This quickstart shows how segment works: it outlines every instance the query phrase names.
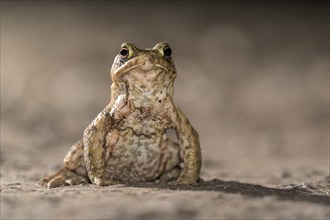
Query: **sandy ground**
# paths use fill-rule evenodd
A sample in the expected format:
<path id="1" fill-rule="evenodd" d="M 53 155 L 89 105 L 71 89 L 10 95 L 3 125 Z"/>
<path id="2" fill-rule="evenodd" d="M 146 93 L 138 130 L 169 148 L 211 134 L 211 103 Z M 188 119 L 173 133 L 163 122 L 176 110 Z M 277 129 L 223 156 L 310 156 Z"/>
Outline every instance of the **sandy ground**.
<path id="1" fill-rule="evenodd" d="M 252 219 L 330 219 L 329 122 L 329 3 L 286 2 L 262 4 L 258 2 L 166 2 L 155 4 L 151 2 L 132 2 L 120 3 L 112 1 L 89 2 L 69 1 L 1 1 L 1 152 L 0 156 L 1 174 L 1 219 Z M 195 186 L 182 187 L 152 183 L 103 187 L 87 185 L 47 189 L 35 185 L 39 179 L 59 167 L 64 156 L 72 144 L 80 138 L 84 129 L 110 100 L 109 87 L 111 83 L 108 72 L 122 41 L 130 41 L 141 47 L 153 47 L 158 41 L 168 41 L 172 47 L 178 75 L 175 87 L 175 102 L 186 114 L 200 135 L 203 157 L 202 177 L 204 181 Z"/>

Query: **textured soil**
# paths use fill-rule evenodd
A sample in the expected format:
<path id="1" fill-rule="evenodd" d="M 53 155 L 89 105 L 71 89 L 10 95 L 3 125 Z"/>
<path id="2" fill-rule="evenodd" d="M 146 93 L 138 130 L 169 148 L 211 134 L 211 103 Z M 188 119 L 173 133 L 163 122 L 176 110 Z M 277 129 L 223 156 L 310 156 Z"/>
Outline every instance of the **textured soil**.
<path id="1" fill-rule="evenodd" d="M 154 3 L 150 2 L 78 1 L 1 1 L 1 134 L 0 163 L 1 167 L 0 210 L 0 219 L 330 219 L 329 121 L 329 3 L 323 2 L 242 2 L 238 1 L 168 2 Z M 203 158 L 202 181 L 194 186 L 178 186 L 167 184 L 146 183 L 100 187 L 92 185 L 67 186 L 51 189 L 36 186 L 36 182 L 59 167 L 64 156 L 74 142 L 80 138 L 84 129 L 110 100 L 109 87 L 111 83 L 109 72 L 113 59 L 124 41 L 130 41 L 141 47 L 153 47 L 158 41 L 167 41 L 171 45 L 178 75 L 175 85 L 175 103 L 188 117 L 200 136 Z"/>

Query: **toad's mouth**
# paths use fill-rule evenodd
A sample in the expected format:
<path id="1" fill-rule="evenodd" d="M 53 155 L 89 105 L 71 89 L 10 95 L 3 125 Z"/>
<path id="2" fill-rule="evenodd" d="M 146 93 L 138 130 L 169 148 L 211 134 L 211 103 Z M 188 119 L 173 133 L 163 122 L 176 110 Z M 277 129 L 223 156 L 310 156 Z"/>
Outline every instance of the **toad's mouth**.
<path id="1" fill-rule="evenodd" d="M 143 72 L 146 72 L 159 70 L 167 72 L 171 72 L 175 73 L 176 71 L 174 66 L 167 61 L 162 58 L 151 58 L 141 57 L 137 57 L 129 60 L 122 66 L 117 69 L 113 74 L 114 79 L 117 79 L 122 77 L 126 74 L 132 71 L 132 70 L 139 69 Z"/>

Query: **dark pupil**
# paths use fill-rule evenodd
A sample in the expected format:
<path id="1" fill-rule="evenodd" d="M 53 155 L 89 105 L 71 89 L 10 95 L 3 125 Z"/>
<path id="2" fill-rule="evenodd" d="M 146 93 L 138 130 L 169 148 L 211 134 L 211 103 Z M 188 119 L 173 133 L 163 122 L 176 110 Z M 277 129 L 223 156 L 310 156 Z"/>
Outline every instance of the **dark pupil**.
<path id="1" fill-rule="evenodd" d="M 171 48 L 167 47 L 168 48 L 165 48 L 163 52 L 164 52 L 164 56 L 168 57 L 171 56 L 172 52 Z"/>
<path id="2" fill-rule="evenodd" d="M 120 50 L 120 55 L 123 56 L 127 56 L 129 52 L 128 51 L 127 49 L 123 48 Z"/>

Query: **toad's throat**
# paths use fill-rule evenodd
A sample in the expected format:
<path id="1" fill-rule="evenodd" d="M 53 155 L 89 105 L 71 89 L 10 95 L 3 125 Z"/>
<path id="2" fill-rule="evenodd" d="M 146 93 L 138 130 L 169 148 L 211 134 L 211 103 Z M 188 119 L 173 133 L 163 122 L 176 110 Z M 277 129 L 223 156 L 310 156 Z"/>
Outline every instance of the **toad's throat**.
<path id="1" fill-rule="evenodd" d="M 158 97 L 151 95 L 148 93 L 144 93 L 143 95 L 139 96 L 134 95 L 130 94 L 128 96 L 128 100 L 133 108 L 145 108 L 154 107 L 163 101 L 160 97 Z"/>

